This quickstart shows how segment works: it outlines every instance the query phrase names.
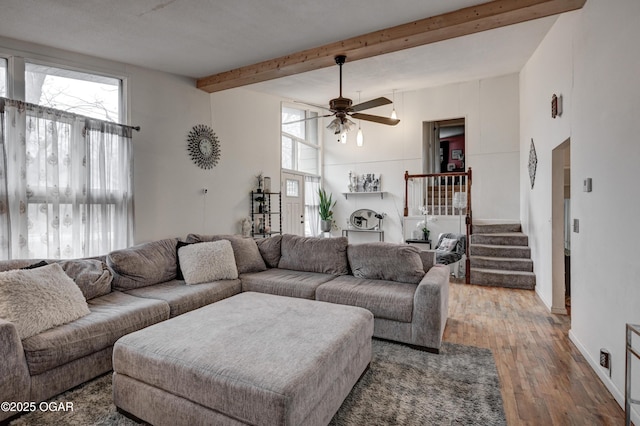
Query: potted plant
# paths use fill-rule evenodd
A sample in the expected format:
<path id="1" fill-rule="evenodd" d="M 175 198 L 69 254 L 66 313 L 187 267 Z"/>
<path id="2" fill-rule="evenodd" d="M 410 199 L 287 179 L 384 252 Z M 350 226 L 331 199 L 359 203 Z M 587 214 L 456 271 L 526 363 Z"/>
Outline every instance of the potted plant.
<path id="1" fill-rule="evenodd" d="M 417 228 L 422 231 L 423 239 L 423 240 L 428 241 L 429 239 L 429 234 L 430 232 L 427 226 L 427 220 L 425 220 L 418 222 L 417 227 Z"/>
<path id="2" fill-rule="evenodd" d="M 330 232 L 332 227 L 333 219 L 333 212 L 332 210 L 336 203 L 337 202 L 332 200 L 332 194 L 327 194 L 323 188 L 320 188 L 318 192 L 319 196 L 319 213 L 321 220 L 321 228 L 322 232 Z"/>

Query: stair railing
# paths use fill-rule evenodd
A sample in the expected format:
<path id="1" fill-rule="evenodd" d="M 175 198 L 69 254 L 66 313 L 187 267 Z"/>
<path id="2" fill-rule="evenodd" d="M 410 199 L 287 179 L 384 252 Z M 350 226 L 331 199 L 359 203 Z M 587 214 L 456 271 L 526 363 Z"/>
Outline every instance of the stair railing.
<path id="1" fill-rule="evenodd" d="M 454 206 L 455 192 L 466 193 L 466 202 L 465 227 L 466 231 L 465 264 L 465 283 L 470 284 L 470 264 L 469 253 L 470 237 L 473 231 L 472 226 L 472 171 L 470 167 L 467 172 L 457 172 L 426 174 L 409 174 L 407 170 L 404 175 L 405 181 L 404 214 L 406 218 L 409 214 L 409 208 L 418 209 L 422 206 L 430 210 L 430 214 L 455 216 L 460 215 L 461 208 Z"/>

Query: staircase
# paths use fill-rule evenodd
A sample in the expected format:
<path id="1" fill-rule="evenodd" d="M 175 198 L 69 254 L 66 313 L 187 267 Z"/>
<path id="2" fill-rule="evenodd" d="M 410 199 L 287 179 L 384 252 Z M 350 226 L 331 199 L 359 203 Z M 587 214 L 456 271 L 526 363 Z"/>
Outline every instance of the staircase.
<path id="1" fill-rule="evenodd" d="M 469 255 L 471 269 L 470 280 L 472 284 L 533 290 L 535 288 L 536 278 L 533 272 L 533 262 L 530 257 L 530 249 L 528 245 L 528 238 L 521 230 L 520 223 L 490 224 L 473 224 L 473 233 L 470 238 Z"/>

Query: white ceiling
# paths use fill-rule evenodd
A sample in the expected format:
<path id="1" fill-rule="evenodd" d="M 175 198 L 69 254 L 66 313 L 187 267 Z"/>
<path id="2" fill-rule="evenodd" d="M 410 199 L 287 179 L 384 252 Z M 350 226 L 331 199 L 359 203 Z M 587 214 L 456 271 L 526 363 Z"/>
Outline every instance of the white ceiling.
<path id="1" fill-rule="evenodd" d="M 0 0 L 0 36 L 17 39 L 195 78 L 206 76 L 374 31 L 482 3 L 487 0 L 297 0 L 119 0 Z M 363 101 L 395 90 L 402 91 L 505 74 L 519 71 L 536 48 L 555 20 L 550 17 L 350 63 L 344 66 L 344 95 L 357 98 L 356 91 L 361 90 Z M 338 66 L 252 85 L 253 89 L 289 98 L 324 104 L 338 93 Z"/>

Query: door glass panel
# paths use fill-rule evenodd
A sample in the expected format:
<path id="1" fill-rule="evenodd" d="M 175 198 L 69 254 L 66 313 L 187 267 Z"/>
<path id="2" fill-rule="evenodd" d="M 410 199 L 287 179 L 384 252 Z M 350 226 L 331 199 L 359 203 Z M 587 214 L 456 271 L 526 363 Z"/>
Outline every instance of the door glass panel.
<path id="1" fill-rule="evenodd" d="M 299 197 L 299 181 L 295 180 L 287 179 L 286 182 L 286 196 L 289 197 Z"/>

